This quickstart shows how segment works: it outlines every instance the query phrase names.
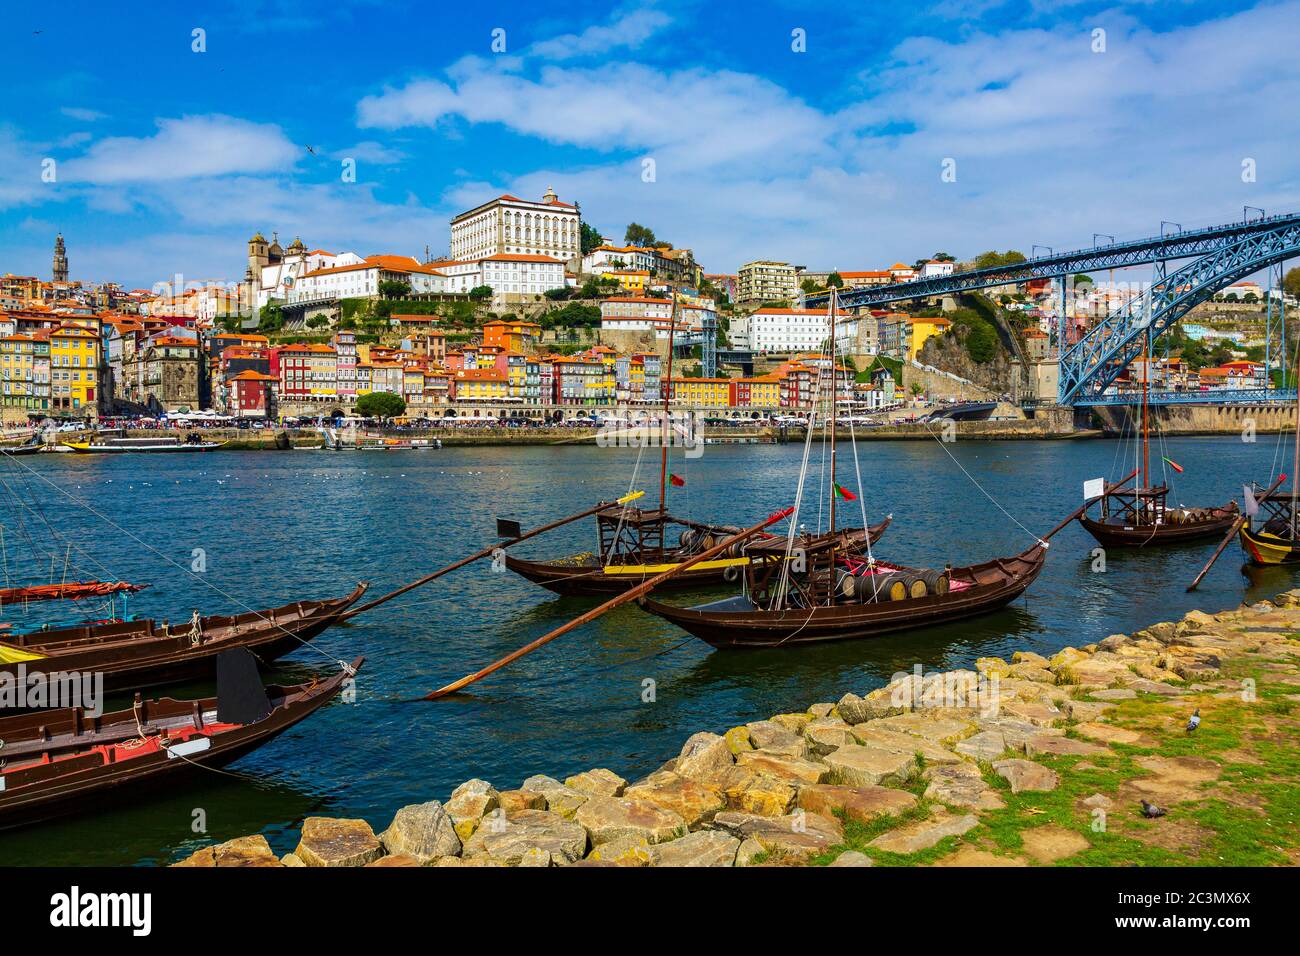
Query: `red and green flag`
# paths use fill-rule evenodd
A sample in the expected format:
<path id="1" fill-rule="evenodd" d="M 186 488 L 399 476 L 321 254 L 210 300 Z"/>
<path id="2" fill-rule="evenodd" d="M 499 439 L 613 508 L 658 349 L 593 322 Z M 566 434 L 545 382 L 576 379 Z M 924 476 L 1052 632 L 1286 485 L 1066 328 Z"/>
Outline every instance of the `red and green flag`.
<path id="1" fill-rule="evenodd" d="M 685 485 L 685 479 L 673 473 L 669 473 L 669 480 L 672 486 L 677 487 L 681 487 Z"/>
<path id="2" fill-rule="evenodd" d="M 1162 461 L 1163 461 L 1175 470 L 1175 472 L 1180 474 L 1184 471 L 1183 467 L 1173 460 L 1167 457 L 1162 457 Z"/>
<path id="3" fill-rule="evenodd" d="M 833 490 L 836 497 L 849 501 L 857 500 L 857 496 L 845 487 L 837 483 L 833 485 Z"/>

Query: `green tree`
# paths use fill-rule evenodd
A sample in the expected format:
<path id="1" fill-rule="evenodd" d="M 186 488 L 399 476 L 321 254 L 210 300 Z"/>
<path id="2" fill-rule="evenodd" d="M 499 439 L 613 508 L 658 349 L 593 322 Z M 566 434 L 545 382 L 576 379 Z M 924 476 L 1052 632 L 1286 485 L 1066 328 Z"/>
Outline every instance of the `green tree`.
<path id="1" fill-rule="evenodd" d="M 1074 275 L 1073 279 L 1073 284 L 1076 288 L 1082 285 L 1088 284 L 1089 285 L 1094 284 L 1093 278 L 1087 274 L 1082 273 Z"/>
<path id="2" fill-rule="evenodd" d="M 468 293 L 469 298 L 477 302 L 481 302 L 491 298 L 493 291 L 492 287 L 487 285 L 482 285 L 472 288 Z"/>
<path id="3" fill-rule="evenodd" d="M 587 255 L 602 244 L 602 238 L 598 229 L 583 221 L 580 228 L 580 246 L 582 255 Z"/>
<path id="4" fill-rule="evenodd" d="M 820 288 L 816 282 L 811 278 L 806 278 L 799 284 L 802 291 L 809 294 L 817 292 Z"/>
<path id="5" fill-rule="evenodd" d="M 1296 267 L 1287 271 L 1282 282 L 1282 287 L 1285 293 L 1293 297 L 1300 298 L 1300 267 Z"/>
<path id="6" fill-rule="evenodd" d="M 837 271 L 832 271 L 829 275 L 827 281 L 827 287 L 842 288 L 844 284 L 842 277 Z"/>
<path id="7" fill-rule="evenodd" d="M 261 334 L 268 334 L 283 330 L 284 318 L 280 305 L 269 303 L 262 307 L 259 313 L 258 329 Z"/>
<path id="8" fill-rule="evenodd" d="M 399 394 L 387 392 L 371 392 L 359 397 L 356 403 L 357 413 L 364 417 L 374 417 L 384 419 L 389 419 L 403 415 L 406 410 L 406 403 Z"/>
<path id="9" fill-rule="evenodd" d="M 378 291 L 383 297 L 393 299 L 401 299 L 411 294 L 411 287 L 408 282 L 400 280 L 381 280 L 378 285 Z"/>
<path id="10" fill-rule="evenodd" d="M 329 324 L 329 318 L 323 315 L 316 315 L 306 321 L 306 325 L 310 328 L 315 329 L 321 328 Z"/>
<path id="11" fill-rule="evenodd" d="M 632 246 L 647 247 L 654 246 L 657 241 L 653 230 L 632 221 L 625 230 L 625 243 Z"/>

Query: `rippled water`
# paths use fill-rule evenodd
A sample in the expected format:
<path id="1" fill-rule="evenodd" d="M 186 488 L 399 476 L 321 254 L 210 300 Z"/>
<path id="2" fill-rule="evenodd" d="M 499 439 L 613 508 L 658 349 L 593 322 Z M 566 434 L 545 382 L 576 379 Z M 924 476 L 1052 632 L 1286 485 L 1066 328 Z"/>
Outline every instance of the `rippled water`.
<path id="1" fill-rule="evenodd" d="M 480 667 L 593 605 L 589 599 L 561 599 L 484 563 L 471 566 L 317 639 L 325 654 L 303 649 L 284 661 L 274 675 L 295 678 L 331 659 L 366 654 L 356 705 L 335 704 L 235 765 L 236 777 L 207 772 L 162 794 L 128 796 L 81 817 L 0 834 L 0 865 L 166 863 L 209 842 L 262 831 L 279 851 L 291 849 L 301 818 L 316 813 L 363 816 L 379 830 L 401 805 L 444 797 L 459 782 L 478 775 L 506 789 L 534 772 L 560 776 L 603 765 L 631 779 L 675 755 L 685 737 L 879 686 L 899 670 L 967 666 L 977 657 L 1085 643 L 1200 608 L 1216 609 L 1292 587 L 1292 572 L 1273 569 L 1246 580 L 1235 545 L 1194 595 L 1183 590 L 1213 546 L 1108 555 L 1106 574 L 1091 572 L 1093 540 L 1076 524 L 1056 537 L 1044 571 L 1025 597 L 1001 612 L 964 623 L 867 640 L 785 650 L 718 652 L 633 607 L 623 607 L 484 680 L 470 695 L 434 703 L 403 702 Z M 360 579 L 379 593 L 489 543 L 499 513 L 533 526 L 636 487 L 657 494 L 657 454 L 647 453 L 634 483 L 635 451 L 587 447 L 518 447 L 405 452 L 220 452 L 190 456 L 42 456 L 3 462 L 6 485 L 105 567 L 86 570 L 153 584 L 133 601 L 133 611 L 181 621 L 196 607 L 213 614 L 345 593 Z M 891 512 L 896 519 L 877 553 L 917 565 L 963 564 L 1020 551 L 1078 504 L 1084 478 L 1126 474 L 1118 442 L 865 442 L 859 449 L 869 521 Z M 787 446 L 709 446 L 702 458 L 672 466 L 688 483 L 670 494 L 675 513 L 745 525 L 790 502 L 802 448 Z M 1184 466 L 1176 496 L 1186 504 L 1222 503 L 1239 492 L 1242 480 L 1267 478 L 1276 458 L 1276 440 L 1262 437 L 1257 445 L 1230 439 L 1171 439 L 1166 452 Z M 541 556 L 591 548 L 595 525 L 589 520 L 520 547 L 520 554 Z M 39 544 L 40 517 L 0 494 L 10 572 L 26 548 L 17 523 L 21 513 Z M 188 573 L 195 548 L 206 552 L 207 573 Z M 841 458 L 841 483 L 855 487 L 849 454 Z M 655 702 L 641 701 L 645 679 L 655 681 Z M 183 697 L 207 690 L 197 684 L 169 691 Z M 197 810 L 206 818 L 206 835 L 193 830 Z M 816 524 L 816 501 L 804 509 L 807 523 Z M 8 613 L 21 626 L 38 618 Z"/>

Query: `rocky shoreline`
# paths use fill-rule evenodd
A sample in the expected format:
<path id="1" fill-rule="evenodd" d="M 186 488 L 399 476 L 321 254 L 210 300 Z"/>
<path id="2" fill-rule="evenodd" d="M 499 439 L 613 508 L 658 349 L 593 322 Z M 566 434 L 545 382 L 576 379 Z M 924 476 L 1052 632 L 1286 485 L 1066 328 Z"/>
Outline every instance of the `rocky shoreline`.
<path id="1" fill-rule="evenodd" d="M 603 767 L 560 780 L 537 774 L 504 791 L 476 778 L 457 787 L 447 800 L 404 807 L 379 834 L 366 820 L 311 817 L 304 821 L 296 850 L 278 857 L 260 834 L 200 849 L 175 866 L 655 866 L 922 865 L 957 866 L 1090 865 L 1285 865 L 1300 863 L 1300 597 L 1299 588 L 1267 601 L 1216 614 L 1192 611 L 1183 618 L 1045 657 L 1027 652 L 976 661 L 976 669 L 900 676 L 883 688 L 717 732 L 698 732 L 661 768 L 634 783 Z M 1194 711 L 1202 718 L 1194 731 L 1186 728 Z"/>

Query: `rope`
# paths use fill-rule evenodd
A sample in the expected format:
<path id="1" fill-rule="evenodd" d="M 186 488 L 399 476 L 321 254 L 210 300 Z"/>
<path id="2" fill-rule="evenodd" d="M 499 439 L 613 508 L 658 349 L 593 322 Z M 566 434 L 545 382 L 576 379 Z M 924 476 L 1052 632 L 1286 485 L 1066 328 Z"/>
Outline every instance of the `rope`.
<path id="1" fill-rule="evenodd" d="M 1040 543 L 1046 545 L 1041 538 L 1032 532 L 1000 504 L 965 468 L 956 457 L 952 455 L 938 435 L 929 427 L 929 423 L 924 423 L 927 431 L 936 439 L 942 449 L 979 491 L 1006 517 L 1029 536 Z"/>

